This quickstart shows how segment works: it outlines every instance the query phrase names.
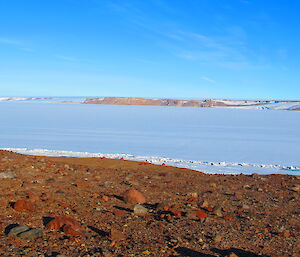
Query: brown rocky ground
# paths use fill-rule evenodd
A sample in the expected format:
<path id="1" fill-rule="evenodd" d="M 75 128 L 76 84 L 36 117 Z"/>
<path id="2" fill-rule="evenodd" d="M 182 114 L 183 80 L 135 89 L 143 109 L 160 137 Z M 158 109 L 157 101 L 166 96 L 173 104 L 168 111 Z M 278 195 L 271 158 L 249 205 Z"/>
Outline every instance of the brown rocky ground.
<path id="1" fill-rule="evenodd" d="M 1 193 L 0 202 L 1 206 L 0 219 L 0 256 L 166 256 L 170 257 L 181 256 L 202 256 L 206 257 L 223 256 L 300 256 L 300 238 L 299 177 L 282 175 L 253 176 L 239 175 L 232 176 L 216 175 L 206 175 L 202 173 L 178 168 L 118 160 L 95 158 L 58 158 L 26 156 L 0 150 L 0 185 Z M 123 193 L 130 189 L 137 189 L 141 194 L 134 191 Z"/>

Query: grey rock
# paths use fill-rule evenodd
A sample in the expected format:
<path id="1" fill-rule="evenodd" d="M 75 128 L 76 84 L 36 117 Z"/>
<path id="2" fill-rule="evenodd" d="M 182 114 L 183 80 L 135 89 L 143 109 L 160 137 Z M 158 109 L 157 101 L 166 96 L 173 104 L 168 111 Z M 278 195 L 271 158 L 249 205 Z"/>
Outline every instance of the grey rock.
<path id="1" fill-rule="evenodd" d="M 143 206 L 139 204 L 135 204 L 133 210 L 134 210 L 134 214 L 138 215 L 139 216 L 146 215 L 148 213 L 148 209 Z"/>
<path id="2" fill-rule="evenodd" d="M 7 172 L 1 172 L 0 175 L 0 179 L 11 179 L 16 177 L 14 173 L 9 171 Z"/>
<path id="3" fill-rule="evenodd" d="M 18 226 L 11 229 L 7 235 L 10 236 L 17 236 L 17 235 L 30 229 L 28 226 L 24 225 L 25 226 Z"/>
<path id="4" fill-rule="evenodd" d="M 42 236 L 42 231 L 39 229 L 33 228 L 35 229 L 31 229 L 27 231 L 21 233 L 16 236 L 20 238 L 22 239 L 29 240 L 33 240 L 38 238 Z"/>
<path id="5" fill-rule="evenodd" d="M 216 216 L 220 217 L 224 217 L 223 216 L 222 208 L 220 207 L 216 207 L 213 212 Z"/>

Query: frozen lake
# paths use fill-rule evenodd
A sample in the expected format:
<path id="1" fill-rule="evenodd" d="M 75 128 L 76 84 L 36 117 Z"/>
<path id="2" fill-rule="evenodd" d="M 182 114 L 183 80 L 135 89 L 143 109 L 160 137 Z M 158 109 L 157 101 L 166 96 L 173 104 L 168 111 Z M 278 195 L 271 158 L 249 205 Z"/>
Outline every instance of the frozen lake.
<path id="1" fill-rule="evenodd" d="M 165 161 L 178 166 L 186 166 L 208 171 L 230 172 L 230 168 L 235 171 L 248 173 L 255 172 L 279 172 L 295 174 L 300 171 L 279 171 L 280 169 L 257 168 L 254 164 L 267 164 L 300 167 L 300 112 L 286 111 L 254 110 L 248 110 L 217 108 L 161 107 L 139 106 L 115 106 L 75 104 L 27 102 L 16 102 L 0 102 L 0 148 L 18 148 L 59 150 L 81 152 L 113 154 L 128 154 L 128 159 L 142 159 L 141 155 L 155 162 Z M 214 165 L 202 163 L 197 163 L 181 162 L 178 160 L 190 160 L 206 162 L 227 162 Z M 170 160 L 155 157 L 167 157 L 177 160 Z M 227 163 L 233 164 L 229 168 Z"/>

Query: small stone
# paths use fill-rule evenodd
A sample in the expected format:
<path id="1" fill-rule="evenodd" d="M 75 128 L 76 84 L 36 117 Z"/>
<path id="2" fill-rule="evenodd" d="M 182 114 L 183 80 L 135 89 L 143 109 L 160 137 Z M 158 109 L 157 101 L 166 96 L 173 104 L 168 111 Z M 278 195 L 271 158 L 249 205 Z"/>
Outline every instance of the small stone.
<path id="1" fill-rule="evenodd" d="M 18 226 L 13 228 L 8 232 L 7 236 L 16 236 L 21 233 L 30 229 L 28 226 L 24 225 L 25 226 Z"/>
<path id="2" fill-rule="evenodd" d="M 121 241 L 126 239 L 124 234 L 120 231 L 116 229 L 111 229 L 110 237 L 112 241 Z"/>
<path id="3" fill-rule="evenodd" d="M 142 204 L 146 202 L 146 200 L 143 194 L 139 191 L 134 189 L 130 189 L 123 194 L 124 200 L 126 203 L 135 204 Z"/>
<path id="4" fill-rule="evenodd" d="M 204 200 L 201 205 L 201 208 L 205 208 L 210 206 L 209 205 L 208 201 Z"/>
<path id="5" fill-rule="evenodd" d="M 123 210 L 118 209 L 114 209 L 113 212 L 114 215 L 117 216 L 122 217 L 128 215 L 126 214 L 128 213 Z"/>
<path id="6" fill-rule="evenodd" d="M 194 211 L 189 211 L 186 213 L 186 217 L 187 217 L 191 219 L 197 219 L 196 212 Z"/>
<path id="7" fill-rule="evenodd" d="M 196 210 L 195 213 L 196 217 L 200 218 L 198 219 L 203 219 L 207 217 L 208 216 L 207 213 L 202 210 Z"/>
<path id="8" fill-rule="evenodd" d="M 35 208 L 32 202 L 31 201 L 23 200 L 17 200 L 19 201 L 15 201 L 17 202 L 15 203 L 13 208 L 17 211 L 24 212 L 31 212 L 35 210 Z"/>
<path id="9" fill-rule="evenodd" d="M 190 202 L 197 202 L 197 198 L 195 197 L 191 197 L 187 200 Z"/>
<path id="10" fill-rule="evenodd" d="M 214 239 L 214 241 L 218 243 L 222 241 L 223 240 L 222 236 L 218 235 L 216 235 Z"/>
<path id="11" fill-rule="evenodd" d="M 103 201 L 107 202 L 109 199 L 109 197 L 105 195 L 103 195 L 102 198 Z"/>
<path id="12" fill-rule="evenodd" d="M 243 204 L 242 208 L 245 209 L 250 209 L 250 206 L 245 204 Z"/>
<path id="13" fill-rule="evenodd" d="M 216 207 L 213 212 L 216 216 L 220 217 L 224 217 L 223 216 L 222 208 L 220 207 Z"/>
<path id="14" fill-rule="evenodd" d="M 82 228 L 80 224 L 74 219 L 70 217 L 64 216 L 59 216 L 49 222 L 46 226 L 46 228 L 56 230 L 60 230 L 62 229 L 66 234 L 73 235 L 81 235 L 82 233 Z"/>
<path id="15" fill-rule="evenodd" d="M 82 232 L 73 227 L 74 226 L 68 225 L 64 225 L 63 228 L 64 233 L 70 235 L 75 236 L 82 235 Z"/>
<path id="16" fill-rule="evenodd" d="M 170 204 L 165 202 L 161 203 L 159 203 L 156 208 L 156 210 L 161 211 L 168 211 L 170 208 Z"/>
<path id="17" fill-rule="evenodd" d="M 199 198 L 198 197 L 198 193 L 197 192 L 193 192 L 189 194 L 191 195 L 191 197 Z"/>
<path id="18" fill-rule="evenodd" d="M 217 186 L 217 184 L 213 182 L 214 183 L 210 183 L 210 186 L 214 188 L 218 187 Z"/>
<path id="19" fill-rule="evenodd" d="M 234 253 L 230 253 L 230 254 L 225 257 L 240 257 Z"/>
<path id="20" fill-rule="evenodd" d="M 136 204 L 133 209 L 134 210 L 134 214 L 139 215 L 137 216 L 142 216 L 147 214 L 148 213 L 148 209 L 143 206 L 139 204 Z"/>
<path id="21" fill-rule="evenodd" d="M 0 175 L 0 179 L 11 179 L 16 177 L 14 173 L 9 171 L 5 172 L 1 172 Z"/>
<path id="22" fill-rule="evenodd" d="M 35 229 L 31 229 L 27 231 L 21 233 L 16 236 L 20 238 L 22 239 L 29 240 L 33 240 L 38 238 L 42 236 L 42 231 L 39 229 L 33 228 Z"/>
<path id="23" fill-rule="evenodd" d="M 291 190 L 295 192 L 299 192 L 300 190 L 300 185 L 292 185 L 290 188 Z"/>
<path id="24" fill-rule="evenodd" d="M 223 218 L 226 220 L 230 221 L 234 220 L 234 217 L 230 216 L 224 216 Z"/>

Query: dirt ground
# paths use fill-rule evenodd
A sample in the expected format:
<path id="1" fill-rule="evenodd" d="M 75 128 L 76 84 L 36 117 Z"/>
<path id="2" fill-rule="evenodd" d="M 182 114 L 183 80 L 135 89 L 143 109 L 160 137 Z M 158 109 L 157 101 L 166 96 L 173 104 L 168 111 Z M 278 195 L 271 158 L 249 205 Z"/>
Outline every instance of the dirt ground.
<path id="1" fill-rule="evenodd" d="M 39 157 L 22 155 L 0 150 L 0 228 L 2 232 L 0 238 L 0 256 L 159 256 L 202 256 L 206 257 L 223 256 L 238 257 L 247 256 L 300 256 L 300 185 L 299 177 L 284 175 L 210 175 L 186 169 L 120 160 L 93 158 Z M 130 189 L 136 189 L 145 197 L 146 202 L 139 200 L 135 203 L 128 203 L 125 192 Z M 19 233 L 25 224 L 25 232 Z"/>

